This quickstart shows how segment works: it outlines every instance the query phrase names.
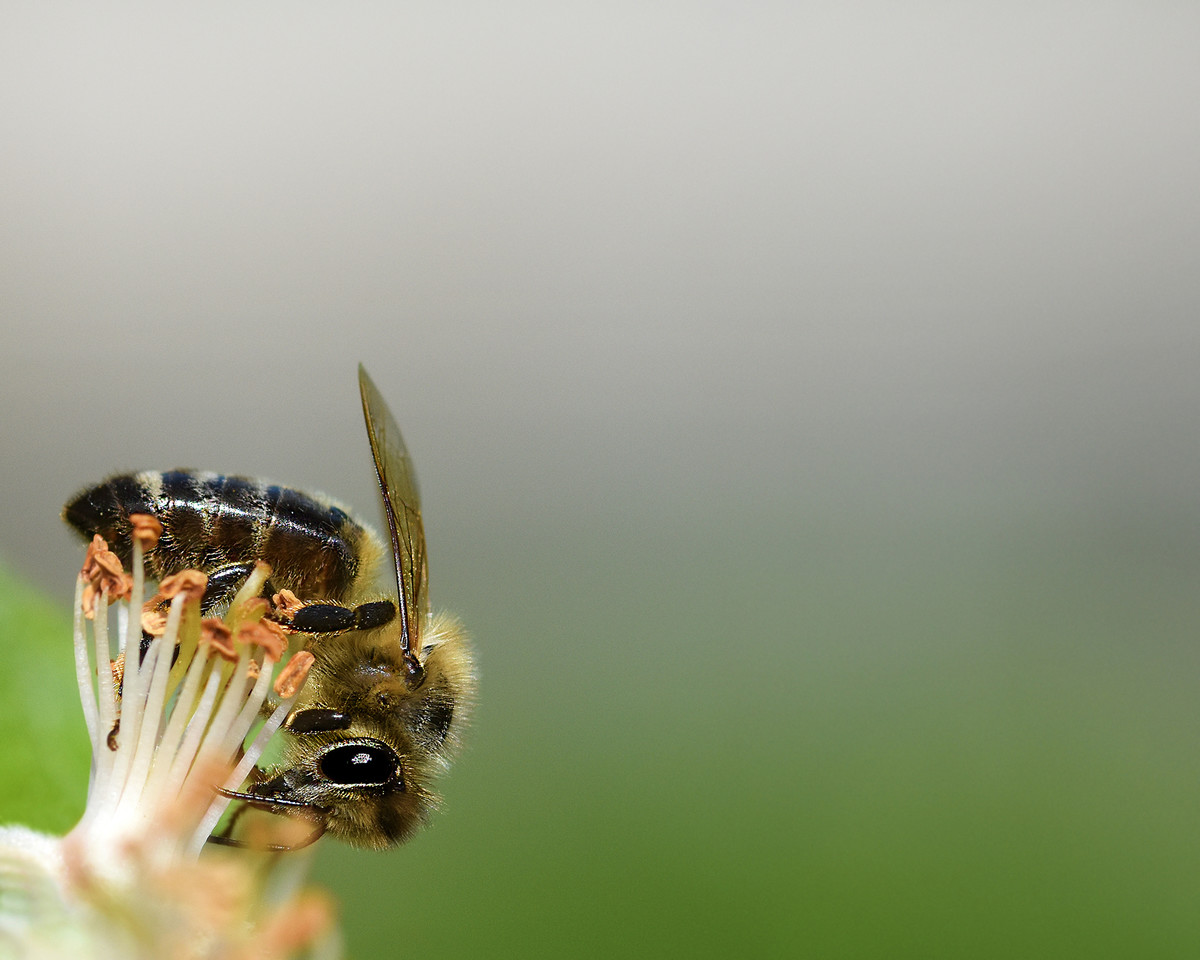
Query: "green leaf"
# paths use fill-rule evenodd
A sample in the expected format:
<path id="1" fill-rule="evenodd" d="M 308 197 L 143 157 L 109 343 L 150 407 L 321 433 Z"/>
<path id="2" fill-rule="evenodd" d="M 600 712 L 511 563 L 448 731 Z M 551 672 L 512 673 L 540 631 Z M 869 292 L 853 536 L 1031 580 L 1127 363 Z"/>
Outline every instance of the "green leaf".
<path id="1" fill-rule="evenodd" d="M 3 667 L 0 671 L 0 816 L 0 823 L 20 823 L 45 831 L 64 833 L 81 817 L 86 800 L 90 754 L 75 678 L 70 610 L 53 605 L 0 564 L 0 641 L 3 651 Z"/>

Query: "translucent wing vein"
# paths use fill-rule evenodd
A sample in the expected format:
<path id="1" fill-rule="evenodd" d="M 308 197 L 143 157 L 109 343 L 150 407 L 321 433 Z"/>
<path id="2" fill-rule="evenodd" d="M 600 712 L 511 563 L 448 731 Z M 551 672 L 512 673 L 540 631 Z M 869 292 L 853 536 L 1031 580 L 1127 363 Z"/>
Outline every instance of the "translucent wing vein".
<path id="1" fill-rule="evenodd" d="M 427 587 L 426 548 L 415 472 L 400 430 L 385 401 L 360 363 L 359 380 L 365 421 L 387 520 L 395 565 L 402 631 L 402 643 L 406 652 L 418 655 L 421 649 L 421 633 L 430 615 Z"/>

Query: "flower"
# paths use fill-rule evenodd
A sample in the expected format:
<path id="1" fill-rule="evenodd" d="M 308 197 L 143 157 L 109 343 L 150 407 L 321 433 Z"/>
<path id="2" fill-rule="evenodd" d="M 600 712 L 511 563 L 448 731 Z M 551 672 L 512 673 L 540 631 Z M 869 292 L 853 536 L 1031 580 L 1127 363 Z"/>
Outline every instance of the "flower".
<path id="1" fill-rule="evenodd" d="M 131 575 L 99 535 L 90 543 L 76 590 L 74 633 L 76 673 L 93 756 L 86 811 L 79 823 L 62 839 L 19 827 L 0 827 L 0 955 L 24 960 L 138 958 L 182 960 L 247 960 L 251 958 L 336 957 L 339 951 L 331 903 L 323 894 L 301 888 L 308 857 L 303 851 L 282 856 L 265 852 L 267 845 L 296 846 L 312 826 L 283 820 L 269 836 L 260 816 L 243 835 L 259 849 L 216 848 L 207 842 L 233 802 L 219 791 L 236 791 L 250 774 L 298 696 L 313 657 L 303 651 L 289 658 L 282 633 L 264 616 L 271 608 L 259 597 L 270 570 L 259 563 L 220 619 L 203 617 L 200 604 L 207 580 L 203 572 L 187 571 L 162 579 L 154 596 L 145 603 L 144 552 L 153 548 L 161 529 L 151 516 L 133 522 Z M 278 701 L 266 707 L 273 686 Z"/>

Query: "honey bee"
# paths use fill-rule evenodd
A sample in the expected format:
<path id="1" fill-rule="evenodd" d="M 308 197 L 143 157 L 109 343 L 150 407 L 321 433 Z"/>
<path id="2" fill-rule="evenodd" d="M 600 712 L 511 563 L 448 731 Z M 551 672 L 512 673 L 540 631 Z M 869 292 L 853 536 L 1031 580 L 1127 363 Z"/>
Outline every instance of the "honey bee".
<path id="1" fill-rule="evenodd" d="M 211 607 L 229 598 L 259 558 L 271 565 L 273 588 L 294 590 L 306 603 L 283 620 L 294 632 L 313 635 L 306 643 L 315 658 L 295 707 L 283 725 L 289 733 L 280 763 L 259 773 L 244 791 L 221 791 L 248 806 L 313 822 L 313 840 L 323 832 L 359 847 L 384 848 L 403 842 L 425 821 L 438 800 L 429 787 L 451 757 L 474 690 L 472 656 L 460 626 L 452 617 L 432 615 L 427 588 L 426 550 L 415 475 L 404 441 L 386 402 L 360 364 L 359 381 L 365 423 L 385 512 L 396 581 L 396 600 L 367 600 L 372 574 L 385 551 L 374 533 L 333 501 L 243 478 L 182 471 L 116 476 L 86 490 L 65 506 L 63 517 L 86 537 L 98 532 L 115 544 L 126 543 L 130 513 L 153 513 L 165 528 L 157 547 L 146 559 L 148 573 L 158 578 L 191 566 L 211 574 L 204 603 Z"/>

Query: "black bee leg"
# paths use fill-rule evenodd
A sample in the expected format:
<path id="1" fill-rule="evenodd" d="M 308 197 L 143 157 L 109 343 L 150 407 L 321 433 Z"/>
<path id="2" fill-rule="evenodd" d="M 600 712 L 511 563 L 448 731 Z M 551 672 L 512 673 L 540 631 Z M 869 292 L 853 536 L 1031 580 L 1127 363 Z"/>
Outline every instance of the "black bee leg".
<path id="1" fill-rule="evenodd" d="M 251 805 L 243 802 L 234 810 L 220 834 L 216 836 L 221 839 L 209 839 L 213 842 L 223 843 L 231 840 L 232 834 L 237 822 Z M 253 766 L 249 772 L 247 779 L 254 784 L 262 783 L 266 776 L 266 772 L 258 766 Z M 235 763 L 244 756 L 244 748 L 238 747 Z M 230 841 L 228 845 L 238 845 Z"/>
<path id="2" fill-rule="evenodd" d="M 392 621 L 396 615 L 396 604 L 389 600 L 367 602 L 354 608 L 355 629 L 360 630 L 373 629 L 384 625 Z"/>
<path id="3" fill-rule="evenodd" d="M 243 804 L 238 806 L 230 816 L 225 826 L 219 834 L 215 834 L 209 838 L 209 842 L 222 843 L 229 845 L 238 845 L 241 841 L 233 841 L 232 834 L 237 822 L 248 809 L 250 809 L 248 805 Z"/>
<path id="4" fill-rule="evenodd" d="M 352 630 L 370 630 L 384 625 L 395 619 L 396 607 L 392 600 L 366 602 L 352 609 L 337 603 L 325 601 L 306 604 L 293 615 L 289 625 L 298 632 L 320 634 L 334 634 Z"/>
<path id="5" fill-rule="evenodd" d="M 298 735 L 346 730 L 352 725 L 351 717 L 337 710 L 322 708 L 312 708 L 296 711 L 289 715 L 283 727 L 290 732 Z"/>
<path id="6" fill-rule="evenodd" d="M 354 611 L 350 608 L 332 602 L 320 602 L 305 605 L 294 613 L 288 625 L 296 632 L 318 634 L 332 634 L 341 633 L 354 628 Z"/>

